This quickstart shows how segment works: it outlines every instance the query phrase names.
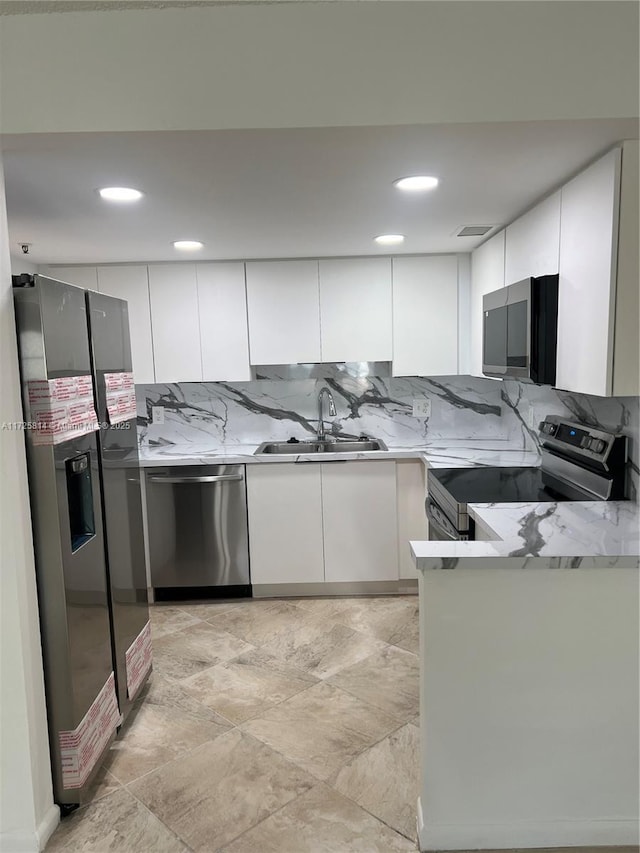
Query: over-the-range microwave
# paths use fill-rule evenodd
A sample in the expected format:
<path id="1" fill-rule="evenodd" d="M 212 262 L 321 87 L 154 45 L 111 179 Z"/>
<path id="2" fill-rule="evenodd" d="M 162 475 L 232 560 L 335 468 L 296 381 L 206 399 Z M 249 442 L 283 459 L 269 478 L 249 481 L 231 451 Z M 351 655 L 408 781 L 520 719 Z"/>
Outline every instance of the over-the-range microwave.
<path id="1" fill-rule="evenodd" d="M 555 384 L 556 376 L 557 322 L 559 275 L 547 275 L 523 280 L 487 294 L 483 298 L 483 373 L 488 376 L 503 378 L 510 377 L 527 380 L 540 384 Z"/>

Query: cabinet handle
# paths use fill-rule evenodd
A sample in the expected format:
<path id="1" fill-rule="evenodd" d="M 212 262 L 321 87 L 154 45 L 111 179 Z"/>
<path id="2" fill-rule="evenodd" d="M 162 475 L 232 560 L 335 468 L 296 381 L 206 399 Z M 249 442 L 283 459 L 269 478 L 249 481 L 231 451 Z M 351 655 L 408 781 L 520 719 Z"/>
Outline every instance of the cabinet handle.
<path id="1" fill-rule="evenodd" d="M 149 477 L 150 481 L 155 483 L 176 484 L 186 484 L 193 483 L 208 484 L 227 481 L 242 481 L 244 478 L 242 474 L 235 474 L 231 475 L 218 475 L 195 477 L 175 477 L 153 476 Z"/>

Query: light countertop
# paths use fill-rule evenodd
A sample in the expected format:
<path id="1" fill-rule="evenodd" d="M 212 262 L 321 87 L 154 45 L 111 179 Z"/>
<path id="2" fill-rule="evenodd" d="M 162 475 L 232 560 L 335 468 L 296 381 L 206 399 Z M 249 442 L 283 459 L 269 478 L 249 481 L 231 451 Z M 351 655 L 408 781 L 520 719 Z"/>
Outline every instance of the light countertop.
<path id="1" fill-rule="evenodd" d="M 212 449 L 210 445 L 163 445 L 155 446 L 143 445 L 140 449 L 140 465 L 145 468 L 158 466 L 244 464 L 261 464 L 309 461 L 323 462 L 341 460 L 347 461 L 373 459 L 419 459 L 431 467 L 504 466 L 535 466 L 539 464 L 538 453 L 505 447 L 505 442 L 477 444 L 452 442 L 442 447 L 435 445 L 422 447 L 392 446 L 385 451 L 358 451 L 346 453 L 266 454 L 255 456 L 256 444 L 237 444 L 222 446 Z"/>
<path id="2" fill-rule="evenodd" d="M 640 551 L 640 509 L 637 503 L 629 501 L 590 502 L 468 504 L 469 512 L 476 522 L 496 537 L 494 541 L 449 542 L 439 541 L 413 541 L 411 546 L 417 568 L 421 570 L 461 568 L 539 568 L 638 567 Z"/>

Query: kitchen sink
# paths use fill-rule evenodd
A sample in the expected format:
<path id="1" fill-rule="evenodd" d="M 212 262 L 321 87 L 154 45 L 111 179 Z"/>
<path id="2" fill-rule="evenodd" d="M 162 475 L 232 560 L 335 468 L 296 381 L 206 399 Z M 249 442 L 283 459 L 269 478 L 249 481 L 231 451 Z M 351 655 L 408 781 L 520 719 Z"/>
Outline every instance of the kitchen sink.
<path id="1" fill-rule="evenodd" d="M 316 453 L 347 453 L 367 451 L 386 451 L 387 447 L 381 440 L 366 438 L 349 440 L 301 441 L 273 442 L 265 442 L 258 447 L 254 455 L 272 454 L 293 455 Z"/>

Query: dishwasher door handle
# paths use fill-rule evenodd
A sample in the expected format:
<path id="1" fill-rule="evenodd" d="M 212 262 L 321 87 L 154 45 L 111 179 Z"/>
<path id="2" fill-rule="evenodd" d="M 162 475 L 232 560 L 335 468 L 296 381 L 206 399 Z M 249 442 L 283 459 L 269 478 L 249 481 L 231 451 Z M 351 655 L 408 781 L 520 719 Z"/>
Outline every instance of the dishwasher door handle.
<path id="1" fill-rule="evenodd" d="M 234 474 L 230 475 L 216 475 L 196 477 L 174 477 L 152 476 L 148 479 L 154 483 L 177 484 L 214 484 L 219 482 L 234 481 L 241 481 L 245 478 L 243 474 Z"/>

